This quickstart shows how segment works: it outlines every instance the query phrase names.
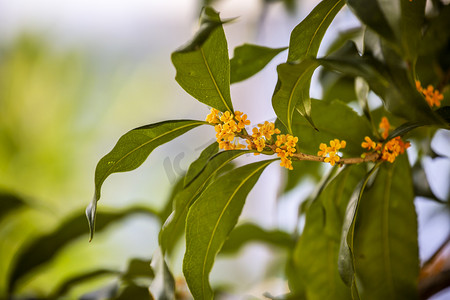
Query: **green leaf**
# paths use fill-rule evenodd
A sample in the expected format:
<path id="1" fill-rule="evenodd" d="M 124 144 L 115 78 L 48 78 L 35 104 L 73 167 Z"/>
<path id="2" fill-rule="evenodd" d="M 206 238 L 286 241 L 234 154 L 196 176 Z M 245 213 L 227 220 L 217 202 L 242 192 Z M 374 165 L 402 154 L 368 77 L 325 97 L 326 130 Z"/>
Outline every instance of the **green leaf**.
<path id="1" fill-rule="evenodd" d="M 338 271 L 344 283 L 352 289 L 352 296 L 354 293 L 353 285 L 355 281 L 354 251 L 354 238 L 355 222 L 362 195 L 370 178 L 380 165 L 378 162 L 366 175 L 365 178 L 358 183 L 350 197 L 345 212 L 342 227 L 342 231 L 340 239 L 340 245 L 338 257 Z"/>
<path id="2" fill-rule="evenodd" d="M 150 293 L 147 287 L 144 287 L 133 284 L 131 284 L 126 286 L 114 300 L 127 300 L 132 299 L 147 300 L 151 300 L 155 299 L 153 297 Z"/>
<path id="3" fill-rule="evenodd" d="M 231 83 L 242 81 L 252 76 L 260 71 L 277 55 L 281 52 L 287 49 L 287 47 L 279 48 L 270 48 L 256 45 L 248 44 L 243 45 L 235 48 L 234 53 L 234 57 L 230 61 L 231 79 Z"/>
<path id="4" fill-rule="evenodd" d="M 400 25 L 393 27 L 398 29 L 396 33 L 402 43 L 403 55 L 409 61 L 414 63 L 417 57 L 422 36 L 422 32 L 425 19 L 425 0 L 420 0 L 408 1 L 404 0 L 400 2 L 401 8 Z"/>
<path id="5" fill-rule="evenodd" d="M 295 107 L 297 107 L 302 116 L 306 118 L 311 125 L 315 127 L 310 116 L 311 112 L 311 100 L 309 94 L 309 90 L 311 77 L 318 65 L 317 61 L 309 60 L 305 60 L 298 64 L 294 64 L 286 63 L 278 65 L 277 69 L 279 81 L 272 98 L 272 105 L 278 118 L 286 127 L 289 133 L 292 133 L 292 119 Z"/>
<path id="6" fill-rule="evenodd" d="M 299 137 L 298 146 L 301 152 L 316 155 L 319 150 L 320 143 L 324 143 L 328 144 L 330 140 L 336 139 L 345 140 L 347 144 L 346 148 L 339 150 L 344 153 L 355 156 L 359 156 L 363 151 L 361 144 L 365 136 L 371 136 L 371 129 L 366 118 L 360 116 L 352 109 L 344 103 L 339 101 L 326 102 L 319 100 L 312 100 L 312 117 L 314 118 L 318 131 L 316 131 L 310 127 L 306 120 L 300 117 L 298 113 L 294 114 L 293 125 L 293 134 Z"/>
<path id="7" fill-rule="evenodd" d="M 431 19 L 428 27 L 427 27 L 419 46 L 419 53 L 422 55 L 431 54 L 435 53 L 440 50 L 447 45 L 450 37 L 450 31 L 445 29 L 450 28 L 450 5 L 446 5 L 435 18 Z"/>
<path id="8" fill-rule="evenodd" d="M 321 75 L 325 73 L 326 75 L 321 76 L 321 84 L 323 88 L 323 95 L 322 100 L 326 101 L 339 100 L 348 103 L 356 100 L 357 98 L 355 92 L 355 80 L 353 77 L 335 73 L 324 69 L 323 71 L 329 71 L 327 72 L 322 72 Z"/>
<path id="9" fill-rule="evenodd" d="M 173 53 L 171 58 L 177 72 L 175 79 L 185 91 L 201 102 L 222 111 L 233 111 L 230 93 L 230 63 L 228 55 L 227 41 L 222 26 L 223 22 L 220 19 L 219 14 L 210 7 L 206 7 L 203 11 L 200 19 L 201 23 L 200 28 L 193 40 Z"/>
<path id="10" fill-rule="evenodd" d="M 370 28 L 384 38 L 389 41 L 395 44 L 395 35 L 388 22 L 385 15 L 380 6 L 379 1 L 348 0 L 347 0 L 347 4 L 359 19 L 360 19 L 362 23 Z"/>
<path id="11" fill-rule="evenodd" d="M 303 179 L 308 177 L 316 181 L 320 180 L 322 174 L 321 169 L 321 164 L 316 162 L 308 161 L 292 161 L 293 170 L 286 170 L 286 184 L 284 188 L 283 192 L 286 193 L 294 189 Z"/>
<path id="12" fill-rule="evenodd" d="M 340 232 L 343 222 L 345 208 L 355 186 L 365 172 L 365 165 L 354 165 L 352 166 L 347 166 L 332 179 L 312 202 L 306 214 L 305 227 L 295 249 L 293 259 L 296 276 L 289 283 L 294 290 L 305 288 L 307 299 L 350 299 L 350 290 L 342 281 L 339 275 L 337 265 L 341 232 Z"/>
<path id="13" fill-rule="evenodd" d="M 90 231 L 90 239 L 91 241 L 95 230 L 95 223 L 97 206 L 97 202 L 100 198 L 101 192 L 101 186 L 108 176 L 114 173 L 134 170 L 142 164 L 156 147 L 168 142 L 194 128 L 208 123 L 202 121 L 190 120 L 177 120 L 173 121 L 165 121 L 140 127 L 132 130 L 123 135 L 118 141 L 114 148 L 98 162 L 95 172 L 95 191 L 93 199 L 86 209 L 86 215 L 89 223 Z"/>
<path id="14" fill-rule="evenodd" d="M 289 47 L 288 62 L 300 61 L 308 57 L 316 57 L 318 51 L 323 37 L 328 27 L 331 23 L 336 15 L 345 4 L 345 0 L 324 0 L 317 5 L 305 19 L 294 28 L 291 34 Z"/>
<path id="15" fill-rule="evenodd" d="M 370 189 L 366 189 L 361 200 L 355 227 L 354 245 L 355 265 L 357 279 L 356 283 L 361 299 L 418 299 L 417 284 L 419 273 L 419 266 L 417 233 L 417 217 L 414 205 L 414 195 L 411 174 L 411 169 L 406 155 L 400 155 L 393 164 L 385 163 L 381 166 Z"/>
<path id="16" fill-rule="evenodd" d="M 213 295 L 208 278 L 216 256 L 229 234 L 236 224 L 243 207 L 246 197 L 258 179 L 262 172 L 273 160 L 267 160 L 243 166 L 231 171 L 215 180 L 200 196 L 190 209 L 186 222 L 186 250 L 183 263 L 183 270 L 190 290 L 195 299 L 213 299 Z"/>
<path id="17" fill-rule="evenodd" d="M 117 275 L 121 273 L 115 270 L 105 269 L 99 269 L 95 270 L 91 270 L 81 274 L 72 277 L 67 280 L 58 286 L 47 299 L 59 299 L 63 296 L 74 287 L 85 282 L 92 280 L 98 277 L 101 277 L 107 275 Z"/>
<path id="18" fill-rule="evenodd" d="M 127 270 L 125 272 L 122 276 L 122 279 L 127 281 L 131 281 L 137 278 L 146 278 L 153 279 L 155 276 L 154 272 L 150 265 L 151 264 L 151 260 L 145 260 L 136 258 L 132 258 L 128 264 Z"/>
<path id="19" fill-rule="evenodd" d="M 165 261 L 164 256 L 160 248 L 158 248 L 152 258 L 151 266 L 155 273 L 155 277 L 150 286 L 149 289 L 156 300 L 170 300 L 175 299 L 175 282 L 174 278 L 167 265 Z"/>
<path id="20" fill-rule="evenodd" d="M 39 237 L 35 240 L 30 242 L 29 246 L 21 252 L 17 254 L 16 262 L 12 270 L 10 280 L 10 291 L 13 290 L 18 280 L 30 272 L 34 271 L 39 265 L 46 263 L 52 259 L 60 250 L 72 241 L 86 233 L 86 225 L 84 215 L 80 212 L 65 220 L 59 226 L 49 233 Z M 133 214 L 140 213 L 145 213 L 151 216 L 158 216 L 157 212 L 145 207 L 132 207 L 116 212 L 100 212 L 96 230 L 100 231 L 112 223 L 117 222 Z"/>
<path id="21" fill-rule="evenodd" d="M 185 177 L 184 181 L 184 185 L 185 187 L 193 181 L 196 177 L 204 168 L 209 159 L 218 152 L 219 148 L 217 142 L 214 142 L 202 151 L 199 157 L 193 162 L 192 162 L 187 171 Z"/>
<path id="22" fill-rule="evenodd" d="M 249 223 L 244 223 L 246 224 L 239 225 L 232 230 L 228 238 L 221 249 L 220 254 L 234 254 L 240 250 L 244 246 L 248 243 L 253 242 L 261 242 L 272 246 L 283 247 L 281 248 L 291 249 L 295 246 L 295 242 L 289 233 L 279 230 L 266 230 L 255 224 Z"/>
<path id="23" fill-rule="evenodd" d="M 174 199 L 174 210 L 162 227 L 159 238 L 159 242 L 163 251 L 164 252 L 172 250 L 180 235 L 183 232 L 186 218 L 189 208 L 194 202 L 207 185 L 215 175 L 223 170 L 231 161 L 240 156 L 247 153 L 251 153 L 250 151 L 232 150 L 220 152 L 215 155 L 208 161 L 203 169 L 191 183 L 177 194 Z"/>

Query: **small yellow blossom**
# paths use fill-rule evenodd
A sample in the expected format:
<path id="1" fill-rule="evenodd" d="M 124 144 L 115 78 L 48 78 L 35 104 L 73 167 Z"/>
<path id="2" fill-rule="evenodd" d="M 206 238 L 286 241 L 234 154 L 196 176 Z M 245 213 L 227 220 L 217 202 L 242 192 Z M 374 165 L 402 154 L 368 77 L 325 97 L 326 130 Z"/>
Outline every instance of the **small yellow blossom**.
<path id="1" fill-rule="evenodd" d="M 373 141 L 372 141 L 370 137 L 366 136 L 365 139 L 366 142 L 362 142 L 360 147 L 367 148 L 367 150 L 374 149 L 376 148 L 377 144 Z"/>
<path id="2" fill-rule="evenodd" d="M 440 102 L 443 100 L 444 96 L 439 91 L 434 89 L 432 85 L 428 85 L 426 89 L 424 89 L 421 85 L 420 81 L 416 80 L 415 83 L 416 84 L 416 88 L 425 98 L 425 99 L 430 107 L 431 107 L 435 106 L 440 107 Z"/>
<path id="3" fill-rule="evenodd" d="M 211 109 L 210 114 L 207 115 L 206 120 L 208 123 L 215 124 L 219 123 L 219 117 L 218 115 L 220 111 L 216 109 L 212 108 Z"/>
<path id="4" fill-rule="evenodd" d="M 330 140 L 330 147 L 328 147 L 325 143 L 321 143 L 319 146 L 320 152 L 319 150 L 317 156 L 320 156 L 325 157 L 324 161 L 331 164 L 334 167 L 335 163 L 340 161 L 340 158 L 338 154 L 337 156 L 337 152 L 341 149 L 346 147 L 346 141 L 344 140 L 340 141 L 339 139 L 333 139 L 335 140 Z"/>

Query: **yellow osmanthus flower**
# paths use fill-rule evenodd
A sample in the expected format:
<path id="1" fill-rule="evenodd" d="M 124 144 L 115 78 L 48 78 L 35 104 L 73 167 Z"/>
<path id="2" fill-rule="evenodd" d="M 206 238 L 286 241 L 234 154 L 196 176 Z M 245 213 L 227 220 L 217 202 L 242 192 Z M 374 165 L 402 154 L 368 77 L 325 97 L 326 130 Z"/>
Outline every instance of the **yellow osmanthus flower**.
<path id="1" fill-rule="evenodd" d="M 378 151 L 381 155 L 381 159 L 393 163 L 398 155 L 403 154 L 406 149 L 410 147 L 410 142 L 405 142 L 398 136 L 388 141 L 383 145 L 381 142 L 375 143 L 370 137 L 366 136 L 365 141 L 361 143 L 361 147 L 369 150 L 373 149 L 373 151 Z M 387 118 L 383 117 L 379 125 L 379 126 L 382 131 L 382 137 L 384 141 L 389 135 L 390 126 Z"/>
<path id="2" fill-rule="evenodd" d="M 339 150 L 346 147 L 346 141 L 344 140 L 340 141 L 339 139 L 333 139 L 335 140 L 330 140 L 330 147 L 328 147 L 325 143 L 321 143 L 319 147 L 320 150 L 317 155 L 320 156 L 325 157 L 325 158 L 324 162 L 329 163 L 334 167 L 335 163 L 340 161 L 340 156 L 338 155 L 337 154 Z"/>
<path id="3" fill-rule="evenodd" d="M 416 80 L 415 83 L 416 84 L 416 88 L 425 98 L 425 99 L 430 107 L 431 107 L 435 106 L 440 107 L 440 102 L 443 100 L 444 96 L 439 91 L 434 89 L 432 85 L 428 85 L 426 89 L 424 89 L 421 85 L 420 81 Z"/>
<path id="4" fill-rule="evenodd" d="M 245 138 L 248 145 L 247 148 L 250 150 L 256 150 L 255 155 L 259 155 L 267 146 L 271 149 L 274 149 L 276 154 L 281 160 L 280 165 L 292 170 L 292 156 L 296 151 L 296 145 L 299 138 L 289 135 L 280 135 L 281 131 L 275 127 L 275 124 L 267 121 L 252 129 L 252 134 L 248 135 L 245 131 L 241 133 L 245 126 L 250 126 L 250 120 L 247 119 L 247 115 L 235 110 L 234 114 L 229 111 L 223 113 L 216 109 L 212 108 L 210 114 L 207 114 L 206 121 L 215 125 L 216 137 L 220 149 L 229 150 L 246 148 L 236 140 L 236 137 Z M 272 136 L 277 134 L 277 138 L 274 143 Z"/>

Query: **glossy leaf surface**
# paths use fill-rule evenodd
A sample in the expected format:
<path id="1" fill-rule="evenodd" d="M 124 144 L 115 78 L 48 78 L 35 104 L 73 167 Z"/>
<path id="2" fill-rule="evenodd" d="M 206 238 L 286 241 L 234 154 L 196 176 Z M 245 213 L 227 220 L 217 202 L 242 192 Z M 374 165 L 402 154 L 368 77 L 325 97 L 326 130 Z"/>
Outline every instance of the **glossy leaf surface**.
<path id="1" fill-rule="evenodd" d="M 309 88 L 312 74 L 318 65 L 316 61 L 309 60 L 305 60 L 298 64 L 289 64 L 291 63 L 280 64 L 277 69 L 279 81 L 272 98 L 272 105 L 278 118 L 285 126 L 288 130 L 289 133 L 292 133 L 292 121 L 294 110 L 297 107 L 300 113 L 313 125 L 311 117 L 310 119 L 311 109 L 311 100 L 309 94 Z"/>
<path id="2" fill-rule="evenodd" d="M 209 159 L 215 154 L 219 151 L 218 143 L 214 142 L 202 151 L 200 155 L 196 160 L 192 162 L 187 171 L 185 177 L 184 182 L 184 186 L 186 186 L 192 182 L 196 177 L 199 173 L 201 173 Z"/>
<path id="3" fill-rule="evenodd" d="M 337 266 L 341 232 L 346 205 L 355 186 L 365 172 L 365 167 L 361 165 L 347 166 L 335 177 L 328 183 L 318 196 L 311 204 L 306 214 L 305 226 L 295 250 L 293 259 L 296 271 L 296 277 L 301 283 L 291 281 L 290 286 L 304 285 L 307 299 L 351 299 L 350 290 L 342 281 L 339 275 Z"/>
<path id="4" fill-rule="evenodd" d="M 98 162 L 95 173 L 95 191 L 93 199 L 86 209 L 86 215 L 89 221 L 90 233 L 90 239 L 92 239 L 95 228 L 95 222 L 97 206 L 97 202 L 100 198 L 101 192 L 101 186 L 108 176 L 114 173 L 130 171 L 135 169 L 141 165 L 155 148 L 165 143 L 170 141 L 192 129 L 201 125 L 207 124 L 206 122 L 191 120 L 176 120 L 162 122 L 144 126 L 131 130 L 120 138 L 114 148 Z"/>
<path id="5" fill-rule="evenodd" d="M 305 19 L 293 29 L 290 37 L 289 52 L 287 61 L 290 62 L 298 61 L 308 57 L 316 57 L 323 37 L 326 31 L 336 15 L 345 4 L 345 0 L 324 0 L 319 3 Z"/>
<path id="6" fill-rule="evenodd" d="M 235 48 L 234 53 L 234 57 L 230 61 L 230 68 L 231 72 L 230 76 L 231 83 L 233 83 L 245 80 L 262 70 L 273 58 L 281 52 L 287 49 L 287 47 L 279 48 L 271 48 L 250 44 L 245 44 Z"/>
<path id="7" fill-rule="evenodd" d="M 193 40 L 173 53 L 171 58 L 177 72 L 175 79 L 185 91 L 201 102 L 222 111 L 233 111 L 230 93 L 230 63 L 228 55 L 228 47 L 219 14 L 210 7 L 206 7 L 202 12 L 200 28 Z"/>
<path id="8" fill-rule="evenodd" d="M 245 202 L 246 197 L 258 179 L 262 172 L 273 160 L 269 160 L 246 165 L 236 169 L 218 178 L 204 191 L 196 202 L 191 206 L 186 222 L 186 250 L 183 262 L 183 270 L 189 287 L 195 299 L 213 299 L 213 294 L 209 282 L 209 274 L 211 270 L 216 256 L 229 234 L 236 224 Z"/>
<path id="9" fill-rule="evenodd" d="M 414 197 L 410 166 L 406 154 L 398 157 L 393 164 L 385 163 L 380 167 L 372 186 L 364 192 L 360 204 L 355 229 L 354 249 L 358 291 L 362 299 L 418 299 L 417 288 L 417 279 L 419 275 L 419 266 L 417 232 L 417 217 L 413 201 Z"/>
<path id="10" fill-rule="evenodd" d="M 177 194 L 174 199 L 174 210 L 162 227 L 159 238 L 161 247 L 164 252 L 172 250 L 181 233 L 183 232 L 186 218 L 189 208 L 203 191 L 209 182 L 213 179 L 216 174 L 221 172 L 231 161 L 240 156 L 249 152 L 250 151 L 231 150 L 221 152 L 212 157 L 207 163 L 205 167 L 191 183 Z"/>

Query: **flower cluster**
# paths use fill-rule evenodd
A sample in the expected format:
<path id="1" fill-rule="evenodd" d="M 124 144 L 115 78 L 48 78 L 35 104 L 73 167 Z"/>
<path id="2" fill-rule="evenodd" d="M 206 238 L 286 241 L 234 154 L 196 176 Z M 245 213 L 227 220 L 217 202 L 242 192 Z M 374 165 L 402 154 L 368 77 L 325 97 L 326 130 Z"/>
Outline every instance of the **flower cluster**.
<path id="1" fill-rule="evenodd" d="M 317 155 L 320 156 L 325 157 L 325 162 L 330 163 L 334 167 L 335 163 L 340 161 L 340 156 L 337 154 L 339 150 L 346 147 L 346 141 L 344 140 L 340 141 L 339 139 L 335 139 L 330 141 L 330 147 L 328 147 L 325 143 L 321 143 L 319 147 L 321 149 L 319 150 Z"/>
<path id="2" fill-rule="evenodd" d="M 250 135 L 244 130 L 245 126 L 249 126 L 251 122 L 247 119 L 247 115 L 237 111 L 234 114 L 228 111 L 222 113 L 219 110 L 212 108 L 210 114 L 206 117 L 206 121 L 211 124 L 215 124 L 216 136 L 220 149 L 229 150 L 246 148 L 235 138 L 240 137 L 246 140 L 248 149 L 258 151 L 253 154 L 258 155 L 265 149 L 274 151 L 281 160 L 280 165 L 291 170 L 293 169 L 291 160 L 294 152 L 296 152 L 296 145 L 299 139 L 290 135 L 280 135 L 281 131 L 275 127 L 275 124 L 267 121 L 252 129 L 252 134 Z M 276 134 L 276 141 L 271 137 Z"/>
<path id="3" fill-rule="evenodd" d="M 215 125 L 216 135 L 217 142 L 219 143 L 219 148 L 224 150 L 241 149 L 246 147 L 238 142 L 240 141 L 235 140 L 236 134 L 242 131 L 242 130 L 246 125 L 250 125 L 250 121 L 247 119 L 247 115 L 243 114 L 242 112 L 236 111 L 234 116 L 231 112 L 227 111 L 223 113 L 216 109 L 212 108 L 210 114 L 206 117 L 206 121 L 212 124 L 218 124 Z"/>
<path id="4" fill-rule="evenodd" d="M 365 138 L 365 142 L 362 142 L 361 146 L 366 149 L 376 151 L 381 153 L 381 159 L 393 163 L 398 155 L 403 154 L 406 149 L 410 147 L 410 142 L 405 142 L 398 136 L 388 141 L 384 144 L 379 142 L 377 143 L 373 141 L 370 137 L 366 136 Z M 381 132 L 383 140 L 386 140 L 389 135 L 390 124 L 387 118 L 383 117 L 379 125 Z"/>
<path id="5" fill-rule="evenodd" d="M 277 156 L 281 158 L 281 161 L 280 166 L 282 166 L 290 170 L 293 170 L 291 158 L 292 156 L 296 151 L 296 145 L 298 141 L 298 138 L 288 134 L 285 135 L 279 135 L 277 136 L 277 140 L 275 142 L 276 147 L 275 151 L 277 154 Z"/>
<path id="6" fill-rule="evenodd" d="M 430 107 L 436 106 L 438 107 L 440 106 L 440 102 L 443 100 L 444 96 L 439 91 L 434 89 L 432 85 L 427 85 L 429 86 L 425 89 L 422 87 L 420 81 L 416 80 L 415 82 L 417 90 L 421 93 L 422 93 L 425 98 L 425 99 Z"/>

